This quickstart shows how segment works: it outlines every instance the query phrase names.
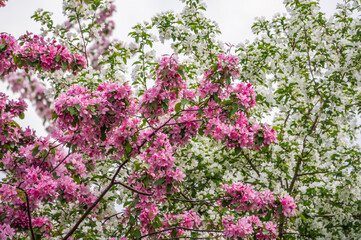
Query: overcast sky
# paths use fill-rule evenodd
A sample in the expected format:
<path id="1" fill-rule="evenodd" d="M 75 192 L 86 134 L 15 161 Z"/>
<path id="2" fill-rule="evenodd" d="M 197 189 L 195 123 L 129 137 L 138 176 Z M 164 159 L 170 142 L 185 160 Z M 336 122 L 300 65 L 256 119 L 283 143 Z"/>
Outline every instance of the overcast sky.
<path id="1" fill-rule="evenodd" d="M 222 33 L 221 40 L 235 44 L 243 42 L 247 39 L 253 39 L 251 28 L 253 22 L 256 17 L 264 16 L 268 19 L 278 12 L 285 12 L 282 0 L 206 0 L 208 8 L 206 15 L 210 18 L 218 22 Z M 27 31 L 35 33 L 39 33 L 40 25 L 36 23 L 30 18 L 34 11 L 40 8 L 54 13 L 53 17 L 56 23 L 61 23 L 65 20 L 62 14 L 62 0 L 8 0 L 5 8 L 0 8 L 0 32 L 7 32 L 17 37 L 23 34 Z M 116 23 L 115 36 L 121 40 L 126 40 L 132 26 L 145 20 L 150 20 L 156 13 L 172 9 L 177 12 L 181 11 L 183 4 L 177 0 L 114 0 L 117 7 L 117 11 L 114 16 L 114 20 Z M 40 134 L 45 136 L 45 132 L 39 123 L 43 122 L 35 114 L 32 108 L 29 108 L 30 111 L 26 112 L 26 118 L 19 123 L 23 126 L 31 125 Z M 336 5 L 341 0 L 321 0 L 321 10 L 328 15 L 334 12 Z M 4 91 L 7 86 L 0 82 L 0 91 Z"/>

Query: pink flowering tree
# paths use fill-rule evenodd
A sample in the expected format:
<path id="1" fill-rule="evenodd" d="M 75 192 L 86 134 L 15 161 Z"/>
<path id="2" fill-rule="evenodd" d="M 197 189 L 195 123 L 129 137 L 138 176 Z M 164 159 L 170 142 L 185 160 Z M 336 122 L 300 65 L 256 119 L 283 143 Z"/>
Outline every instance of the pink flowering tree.
<path id="1" fill-rule="evenodd" d="M 264 175 L 278 141 L 275 129 L 262 122 L 261 116 L 267 101 L 255 91 L 255 84 L 246 78 L 249 67 L 245 59 L 215 39 L 219 31 L 216 25 L 203 15 L 204 4 L 197 0 L 187 0 L 181 14 L 167 13 L 156 15 L 151 22 L 136 25 L 129 35 L 135 40 L 128 44 L 111 38 L 114 25 L 111 19 L 115 7 L 110 1 L 94 0 L 80 1 L 64 0 L 64 12 L 68 19 L 65 23 L 55 26 L 49 13 L 38 11 L 32 17 L 48 29 L 40 35 L 27 33 L 17 39 L 7 33 L 0 33 L 0 77 L 11 85 L 11 89 L 32 102 L 48 126 L 49 135 L 41 138 L 30 128 L 23 129 L 16 123 L 25 117 L 27 105 L 23 99 L 13 100 L 4 94 L 0 93 L 0 169 L 2 176 L 0 183 L 0 239 L 197 239 L 272 239 L 292 237 L 293 223 L 306 217 L 298 213 L 294 187 L 303 161 L 308 155 L 303 150 L 295 169 L 294 177 L 287 178 L 290 182 L 286 190 L 264 182 Z M 158 40 L 173 47 L 168 55 L 158 56 L 153 50 L 153 44 Z M 257 163 L 249 156 L 262 156 L 264 165 Z M 280 136 L 281 143 L 285 143 L 284 134 Z M 252 44 L 247 51 L 253 53 Z M 237 47 L 237 52 L 246 50 Z M 302 199 L 305 207 L 308 200 Z M 292 147 L 281 145 L 282 149 Z"/>

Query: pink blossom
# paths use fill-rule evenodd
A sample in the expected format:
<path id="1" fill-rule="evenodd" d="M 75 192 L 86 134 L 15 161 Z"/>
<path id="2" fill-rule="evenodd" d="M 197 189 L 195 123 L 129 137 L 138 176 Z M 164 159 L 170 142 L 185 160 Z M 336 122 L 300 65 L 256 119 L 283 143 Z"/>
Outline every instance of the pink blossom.
<path id="1" fill-rule="evenodd" d="M 11 225 L 4 224 L 0 224 L 0 240 L 3 240 L 12 239 L 15 234 L 15 229 L 13 229 L 13 228 L 9 226 Z M 1 5 L 1 1 L 0 3 Z"/>
<path id="2" fill-rule="evenodd" d="M 296 215 L 296 214 L 295 210 L 297 206 L 296 205 L 294 202 L 294 199 L 288 195 L 283 196 L 279 197 L 280 200 L 282 205 L 282 214 L 287 217 L 291 217 Z"/>

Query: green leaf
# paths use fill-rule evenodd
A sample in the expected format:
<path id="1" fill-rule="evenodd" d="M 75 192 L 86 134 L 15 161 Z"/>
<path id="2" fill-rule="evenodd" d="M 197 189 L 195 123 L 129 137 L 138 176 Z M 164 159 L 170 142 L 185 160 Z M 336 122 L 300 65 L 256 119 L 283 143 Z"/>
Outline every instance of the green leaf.
<path id="1" fill-rule="evenodd" d="M 238 104 L 234 103 L 233 102 L 232 107 L 230 114 L 231 116 L 235 114 L 238 110 Z"/>
<path id="2" fill-rule="evenodd" d="M 81 107 L 80 104 L 76 104 L 74 105 L 77 110 L 80 111 L 81 111 Z"/>
<path id="3" fill-rule="evenodd" d="M 171 234 L 172 238 L 176 239 L 177 235 L 177 230 L 173 229 L 175 230 L 172 230 Z"/>
<path id="4" fill-rule="evenodd" d="M 24 202 L 26 202 L 26 196 L 24 192 L 22 190 L 16 189 L 17 194 L 18 192 L 17 196 Z"/>
<path id="5" fill-rule="evenodd" d="M 132 148 L 131 144 L 127 141 L 125 145 L 125 149 L 129 154 L 131 152 Z"/>
<path id="6" fill-rule="evenodd" d="M 157 111 L 158 105 L 157 101 L 152 101 L 154 102 L 150 103 L 149 108 L 149 112 L 153 112 L 154 111 L 155 113 L 156 109 Z"/>
<path id="7" fill-rule="evenodd" d="M 147 176 L 146 176 L 143 181 L 144 185 L 147 186 L 149 185 L 150 181 L 149 177 Z"/>
<path id="8" fill-rule="evenodd" d="M 73 144 L 75 145 L 72 145 L 72 152 L 75 152 L 77 147 L 77 144 Z"/>
<path id="9" fill-rule="evenodd" d="M 23 113 L 22 111 L 19 115 L 20 120 L 21 119 L 24 119 L 25 117 L 24 111 Z"/>
<path id="10" fill-rule="evenodd" d="M 61 60 L 61 56 L 60 55 L 56 55 L 54 59 L 55 59 L 56 62 L 59 62 Z"/>
<path id="11" fill-rule="evenodd" d="M 52 119 L 57 119 L 58 117 L 58 116 L 55 111 L 54 113 L 53 111 L 52 115 Z"/>
<path id="12" fill-rule="evenodd" d="M 169 100 L 167 99 L 166 99 L 162 101 L 161 104 L 162 107 L 165 113 L 167 113 L 168 109 L 168 104 Z"/>
<path id="13" fill-rule="evenodd" d="M 183 106 L 187 104 L 188 102 L 188 100 L 186 99 L 182 99 L 181 102 L 182 107 Z"/>
<path id="14" fill-rule="evenodd" d="M 105 135 L 106 128 L 107 127 L 103 126 L 99 129 L 101 129 L 101 135 L 100 139 L 103 141 L 107 140 L 106 139 L 106 133 Z"/>
<path id="15" fill-rule="evenodd" d="M 299 213 L 300 218 L 304 221 L 307 221 L 307 218 L 301 213 Z"/>
<path id="16" fill-rule="evenodd" d="M 145 162 L 143 162 L 142 165 L 143 166 L 147 169 L 151 168 L 150 167 L 150 164 Z"/>
<path id="17" fill-rule="evenodd" d="M 167 193 L 171 192 L 172 188 L 172 184 L 167 184 Z"/>
<path id="18" fill-rule="evenodd" d="M 61 62 L 62 66 L 62 70 L 65 71 L 67 68 L 67 63 L 63 61 Z"/>
<path id="19" fill-rule="evenodd" d="M 269 221 L 271 218 L 271 213 L 270 210 L 264 218 L 264 221 Z"/>
<path id="20" fill-rule="evenodd" d="M 99 119 L 98 115 L 93 115 L 93 118 L 95 122 L 95 124 L 99 124 Z"/>
<path id="21" fill-rule="evenodd" d="M 4 43 L 3 42 L 0 46 L 0 51 L 4 51 L 5 50 L 7 45 Z"/>
<path id="22" fill-rule="evenodd" d="M 181 110 L 181 103 L 180 102 L 176 104 L 175 107 L 175 111 L 178 112 Z"/>
<path id="23" fill-rule="evenodd" d="M 155 230 L 156 228 L 157 230 L 158 226 L 156 222 L 152 222 L 151 225 Z"/>
<path id="24" fill-rule="evenodd" d="M 39 149 L 40 146 L 38 145 L 33 149 L 32 154 L 33 158 L 34 157 L 38 154 L 40 150 Z"/>
<path id="25" fill-rule="evenodd" d="M 71 116 L 74 116 L 76 112 L 75 111 L 74 107 L 69 107 L 71 106 L 67 107 L 67 110 L 70 112 Z"/>
<path id="26" fill-rule="evenodd" d="M 55 155 L 56 157 L 56 152 L 54 148 L 53 148 L 50 150 L 54 157 Z"/>
<path id="27" fill-rule="evenodd" d="M 0 222 L 4 220 L 6 218 L 6 214 L 2 214 L 1 216 L 0 214 Z"/>
<path id="28" fill-rule="evenodd" d="M 158 186 L 162 185 L 165 181 L 165 178 L 163 177 L 154 182 L 154 185 Z"/>
<path id="29" fill-rule="evenodd" d="M 133 225 L 135 224 L 135 218 L 132 216 L 130 216 L 129 221 L 130 224 Z"/>
<path id="30" fill-rule="evenodd" d="M 43 158 L 44 158 L 48 156 L 48 151 L 44 149 L 40 152 L 40 157 Z"/>
<path id="31" fill-rule="evenodd" d="M 37 60 L 33 61 L 27 60 L 26 63 L 32 67 L 34 67 L 38 65 L 39 61 Z"/>
<path id="32" fill-rule="evenodd" d="M 131 206 L 134 208 L 135 206 L 140 200 L 139 196 L 136 196 L 136 197 L 132 202 Z"/>
<path id="33" fill-rule="evenodd" d="M 134 236 L 138 239 L 142 238 L 141 237 L 141 233 L 139 229 L 138 229 L 134 232 Z"/>
<path id="34" fill-rule="evenodd" d="M 183 80 L 185 80 L 185 76 L 183 70 L 181 69 L 176 69 L 176 72 L 180 75 Z"/>

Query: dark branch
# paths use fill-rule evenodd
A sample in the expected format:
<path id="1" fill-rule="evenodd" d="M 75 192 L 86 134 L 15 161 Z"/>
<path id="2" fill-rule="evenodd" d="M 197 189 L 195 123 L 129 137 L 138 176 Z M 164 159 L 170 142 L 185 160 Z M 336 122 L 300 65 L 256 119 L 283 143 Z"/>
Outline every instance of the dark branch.
<path id="1" fill-rule="evenodd" d="M 143 238 L 154 235 L 164 232 L 169 231 L 180 229 L 187 231 L 203 232 L 214 233 L 223 233 L 223 231 L 215 230 L 206 230 L 194 229 L 182 227 L 173 227 L 171 228 L 160 230 L 156 232 L 154 232 L 141 236 L 140 239 Z"/>
<path id="2" fill-rule="evenodd" d="M 26 199 L 27 211 L 29 222 L 29 226 L 32 238 L 32 240 L 35 240 L 36 239 L 35 236 L 33 229 L 32 222 L 31 214 L 30 210 L 30 206 L 29 199 L 28 195 L 26 191 L 23 191 L 25 195 Z"/>
<path id="3" fill-rule="evenodd" d="M 150 196 L 154 194 L 154 192 L 152 193 L 148 193 L 139 191 L 135 189 L 134 188 L 127 185 L 119 181 L 118 182 L 114 182 L 114 184 L 117 184 L 121 185 L 126 188 L 141 195 L 145 195 Z"/>

